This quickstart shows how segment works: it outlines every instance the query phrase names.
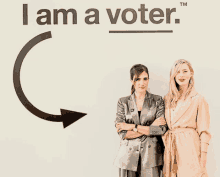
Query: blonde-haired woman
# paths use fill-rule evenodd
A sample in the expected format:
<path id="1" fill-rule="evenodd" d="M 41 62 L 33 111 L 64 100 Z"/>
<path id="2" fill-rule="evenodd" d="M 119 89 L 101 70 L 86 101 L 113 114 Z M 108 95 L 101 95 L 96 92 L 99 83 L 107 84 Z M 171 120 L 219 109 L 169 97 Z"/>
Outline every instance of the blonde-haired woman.
<path id="1" fill-rule="evenodd" d="M 170 86 L 168 94 L 165 97 L 165 116 L 169 129 L 163 137 L 164 142 L 165 146 L 164 163 L 164 167 L 163 171 L 164 177 L 207 177 L 206 169 L 206 165 L 208 144 L 211 137 L 209 130 L 210 118 L 209 113 L 209 109 L 208 105 L 203 96 L 202 96 L 195 91 L 194 84 L 194 71 L 190 63 L 186 60 L 181 59 L 175 62 L 171 70 L 170 75 Z"/>

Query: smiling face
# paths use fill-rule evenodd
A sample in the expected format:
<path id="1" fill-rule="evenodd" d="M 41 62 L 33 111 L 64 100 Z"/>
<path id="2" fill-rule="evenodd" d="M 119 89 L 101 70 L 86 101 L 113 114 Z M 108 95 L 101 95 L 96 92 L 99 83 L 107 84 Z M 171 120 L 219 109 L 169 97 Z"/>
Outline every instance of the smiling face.
<path id="1" fill-rule="evenodd" d="M 167 107 L 174 108 L 176 107 L 178 100 L 183 96 L 185 100 L 187 97 L 194 88 L 194 82 L 195 84 L 194 77 L 194 71 L 190 62 L 184 59 L 178 59 L 173 65 L 170 72 L 170 79 L 169 92 L 167 95 L 166 101 L 167 103 Z"/>
<path id="2" fill-rule="evenodd" d="M 185 63 L 181 64 L 181 65 L 175 77 L 176 82 L 180 85 L 178 86 L 188 86 L 190 78 L 191 78 L 192 74 L 187 64 Z"/>
<path id="3" fill-rule="evenodd" d="M 132 84 L 134 85 L 135 91 L 139 93 L 143 93 L 143 92 L 145 93 L 148 87 L 149 79 L 148 74 L 144 71 L 139 75 L 140 76 L 136 78 L 135 76 L 133 81 L 132 79 Z"/>

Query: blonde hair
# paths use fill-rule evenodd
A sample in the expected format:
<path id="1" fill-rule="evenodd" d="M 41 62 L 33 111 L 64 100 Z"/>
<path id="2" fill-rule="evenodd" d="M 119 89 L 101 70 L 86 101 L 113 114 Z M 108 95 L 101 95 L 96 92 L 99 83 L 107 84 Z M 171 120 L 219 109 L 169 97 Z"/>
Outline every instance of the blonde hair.
<path id="1" fill-rule="evenodd" d="M 194 87 L 194 71 L 192 67 L 192 66 L 189 61 L 182 59 L 178 60 L 177 60 L 172 67 L 170 72 L 170 76 L 169 91 L 165 98 L 166 104 L 169 108 L 175 108 L 177 104 L 178 101 L 182 95 L 179 92 L 179 86 L 175 79 L 175 77 L 177 74 L 179 70 L 181 65 L 183 64 L 187 64 L 192 75 L 189 81 L 189 83 L 185 96 L 185 100 L 190 93 Z"/>

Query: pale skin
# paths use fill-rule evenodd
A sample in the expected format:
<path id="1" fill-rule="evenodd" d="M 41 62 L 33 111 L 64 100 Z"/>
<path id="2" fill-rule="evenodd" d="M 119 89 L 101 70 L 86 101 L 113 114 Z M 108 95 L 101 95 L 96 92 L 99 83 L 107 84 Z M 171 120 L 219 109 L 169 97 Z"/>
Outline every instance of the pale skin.
<path id="1" fill-rule="evenodd" d="M 135 89 L 135 95 L 138 111 L 141 111 L 142 109 L 147 88 L 148 88 L 149 79 L 148 75 L 145 71 L 143 72 L 142 72 L 136 80 L 136 82 L 135 83 L 134 79 L 130 81 L 134 85 Z M 149 135 L 150 133 L 150 131 L 149 126 L 146 126 L 138 125 L 137 130 L 139 131 L 135 132 L 132 130 L 135 128 L 135 124 L 119 123 L 117 125 L 116 123 L 117 132 L 119 132 L 123 130 L 128 130 L 125 136 L 125 139 L 133 139 L 139 137 L 143 135 Z M 153 122 L 153 126 L 165 125 L 166 123 L 165 119 L 162 117 L 159 118 Z"/>
<path id="2" fill-rule="evenodd" d="M 182 102 L 185 98 L 185 96 L 189 83 L 189 81 L 193 73 L 190 70 L 187 64 L 183 63 L 185 64 L 182 64 L 176 76 L 175 77 L 176 82 L 179 84 L 179 92 L 182 96 L 180 98 L 178 102 Z M 207 152 L 201 152 L 201 158 L 200 163 L 202 167 L 205 167 L 206 166 L 207 156 Z"/>

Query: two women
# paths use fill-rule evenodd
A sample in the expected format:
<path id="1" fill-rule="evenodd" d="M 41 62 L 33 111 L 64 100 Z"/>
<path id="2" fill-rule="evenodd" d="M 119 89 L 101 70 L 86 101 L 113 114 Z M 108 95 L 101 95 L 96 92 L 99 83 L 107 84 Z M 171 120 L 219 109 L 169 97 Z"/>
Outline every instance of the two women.
<path id="1" fill-rule="evenodd" d="M 164 106 L 161 97 L 153 95 L 151 100 L 146 96 L 144 102 L 140 102 L 145 92 L 141 89 L 146 88 L 144 84 L 138 84 L 138 81 L 144 80 L 144 76 L 150 76 L 146 71 L 147 75 L 141 70 L 139 72 L 135 71 L 134 78 L 131 77 L 132 83 L 135 90 L 131 96 L 119 99 L 118 106 L 118 110 L 116 120 L 116 124 L 117 130 L 122 138 L 119 153 L 116 159 L 116 164 L 119 168 L 120 176 L 133 176 L 138 175 L 142 177 L 146 176 L 160 176 L 159 171 L 162 164 L 163 150 L 163 144 L 159 143 L 160 135 L 165 134 L 163 138 L 165 146 L 164 159 L 164 164 L 163 173 L 164 177 L 203 177 L 207 175 L 205 168 L 208 144 L 210 139 L 209 126 L 210 117 L 209 116 L 208 104 L 202 96 L 195 91 L 194 86 L 194 72 L 190 63 L 185 60 L 178 60 L 171 69 L 169 93 L 165 97 L 165 117 L 169 129 L 166 133 L 167 128 L 164 124 Z M 137 111 L 142 109 L 140 119 L 139 119 Z M 142 147 L 141 153 L 137 153 L 139 146 Z M 141 143 L 134 144 L 143 138 L 146 141 L 140 141 Z M 155 163 L 151 166 L 147 165 L 156 161 L 159 163 Z M 151 95 L 152 95 L 146 91 L 146 95 Z M 152 150 L 150 145 L 154 145 Z"/>

